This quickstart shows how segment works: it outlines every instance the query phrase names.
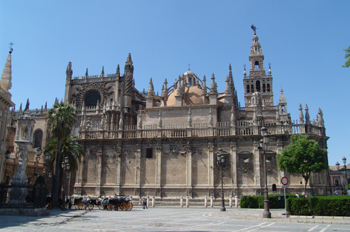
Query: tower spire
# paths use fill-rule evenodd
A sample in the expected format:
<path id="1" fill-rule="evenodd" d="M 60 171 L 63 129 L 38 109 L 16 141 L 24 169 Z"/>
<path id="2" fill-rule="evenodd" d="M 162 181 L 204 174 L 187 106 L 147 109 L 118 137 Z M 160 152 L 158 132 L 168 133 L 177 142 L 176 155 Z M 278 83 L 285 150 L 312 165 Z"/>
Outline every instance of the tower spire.
<path id="1" fill-rule="evenodd" d="M 7 91 L 7 93 L 10 88 L 11 90 L 12 84 L 12 57 L 11 55 L 13 50 L 12 47 L 12 45 L 14 44 L 10 43 L 11 47 L 10 48 L 9 54 L 8 54 L 6 62 L 5 61 L 5 66 L 1 75 L 0 84 L 1 88 Z"/>

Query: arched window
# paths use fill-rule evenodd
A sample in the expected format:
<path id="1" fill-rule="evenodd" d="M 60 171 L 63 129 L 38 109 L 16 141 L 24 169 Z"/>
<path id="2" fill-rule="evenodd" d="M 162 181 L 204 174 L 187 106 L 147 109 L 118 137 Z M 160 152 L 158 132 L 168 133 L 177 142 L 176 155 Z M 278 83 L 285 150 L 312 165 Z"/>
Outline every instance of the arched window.
<path id="1" fill-rule="evenodd" d="M 254 93 L 254 85 L 251 85 L 251 92 Z"/>
<path id="2" fill-rule="evenodd" d="M 246 87 L 247 93 L 250 93 L 250 86 L 248 84 Z"/>
<path id="3" fill-rule="evenodd" d="M 257 92 L 260 92 L 260 81 L 256 81 L 256 88 Z"/>
<path id="4" fill-rule="evenodd" d="M 34 134 L 34 148 L 38 148 L 39 146 L 41 149 L 42 144 L 42 140 L 43 134 L 42 130 L 37 130 Z"/>
<path id="5" fill-rule="evenodd" d="M 191 86 L 192 84 L 192 78 L 190 78 L 192 77 L 188 78 L 188 85 Z"/>
<path id="6" fill-rule="evenodd" d="M 101 102 L 101 96 L 99 92 L 95 90 L 91 90 L 93 91 L 90 91 L 86 94 L 85 99 L 85 106 L 89 107 L 94 106 L 98 105 L 97 104 L 97 101 Z"/>
<path id="7" fill-rule="evenodd" d="M 255 61 L 255 70 L 259 70 L 259 61 Z"/>
<path id="8" fill-rule="evenodd" d="M 270 84 L 267 84 L 267 92 L 270 92 Z"/>
<path id="9" fill-rule="evenodd" d="M 264 83 L 263 86 L 263 92 L 266 92 L 266 88 Z"/>

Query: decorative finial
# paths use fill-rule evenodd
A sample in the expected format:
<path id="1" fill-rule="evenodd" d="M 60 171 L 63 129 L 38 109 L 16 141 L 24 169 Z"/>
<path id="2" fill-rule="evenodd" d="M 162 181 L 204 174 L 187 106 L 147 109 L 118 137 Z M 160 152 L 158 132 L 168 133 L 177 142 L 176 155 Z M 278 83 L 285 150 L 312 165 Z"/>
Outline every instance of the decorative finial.
<path id="1" fill-rule="evenodd" d="M 256 31 L 257 29 L 254 25 L 253 23 L 251 26 L 251 28 L 254 32 L 254 35 L 256 35 Z"/>
<path id="2" fill-rule="evenodd" d="M 14 45 L 12 42 L 8 44 L 11 45 L 9 47 L 10 49 L 9 54 L 12 54 L 13 50 L 12 46 Z"/>
<path id="3" fill-rule="evenodd" d="M 190 71 L 190 62 L 188 65 L 188 71 Z"/>

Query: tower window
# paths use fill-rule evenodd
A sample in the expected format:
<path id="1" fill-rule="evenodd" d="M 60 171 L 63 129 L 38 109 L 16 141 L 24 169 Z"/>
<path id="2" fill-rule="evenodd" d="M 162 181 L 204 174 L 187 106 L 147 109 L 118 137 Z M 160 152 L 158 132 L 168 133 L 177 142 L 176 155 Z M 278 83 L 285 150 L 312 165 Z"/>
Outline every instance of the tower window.
<path id="1" fill-rule="evenodd" d="M 146 148 L 146 158 L 153 158 L 153 148 Z"/>
<path id="2" fill-rule="evenodd" d="M 267 84 L 267 92 L 270 92 L 270 84 Z"/>
<path id="3" fill-rule="evenodd" d="M 264 83 L 263 86 L 263 92 L 266 92 L 266 87 Z"/>
<path id="4" fill-rule="evenodd" d="M 257 92 L 260 92 L 260 81 L 256 81 L 256 88 Z"/>
<path id="5" fill-rule="evenodd" d="M 250 86 L 248 84 L 246 87 L 247 93 L 250 93 Z"/>
<path id="6" fill-rule="evenodd" d="M 255 70 L 259 70 L 259 61 L 255 61 Z"/>
<path id="7" fill-rule="evenodd" d="M 192 78 L 188 78 L 188 83 L 191 87 L 192 83 Z"/>
<path id="8" fill-rule="evenodd" d="M 254 85 L 251 85 L 251 91 L 253 94 L 254 90 Z"/>

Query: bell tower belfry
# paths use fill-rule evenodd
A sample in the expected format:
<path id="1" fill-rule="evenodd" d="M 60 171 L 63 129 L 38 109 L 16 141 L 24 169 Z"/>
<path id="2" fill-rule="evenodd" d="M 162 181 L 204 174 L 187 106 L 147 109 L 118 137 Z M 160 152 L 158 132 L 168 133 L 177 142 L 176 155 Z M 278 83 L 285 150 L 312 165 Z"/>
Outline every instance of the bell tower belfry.
<path id="1" fill-rule="evenodd" d="M 259 92 L 261 97 L 263 107 L 264 106 L 273 106 L 273 97 L 272 74 L 270 64 L 268 74 L 267 76 L 263 65 L 264 59 L 264 55 L 263 55 L 260 43 L 258 42 L 259 38 L 256 34 L 256 29 L 253 25 L 252 28 L 254 31 L 253 42 L 251 46 L 250 56 L 249 57 L 250 65 L 249 76 L 246 75 L 246 68 L 244 68 L 244 81 L 243 79 L 244 84 L 245 94 L 244 93 L 245 99 L 245 107 L 252 107 L 255 105 L 252 101 L 252 97 L 255 92 Z"/>

